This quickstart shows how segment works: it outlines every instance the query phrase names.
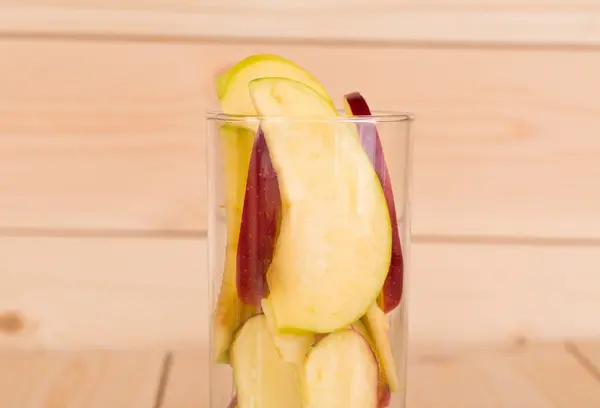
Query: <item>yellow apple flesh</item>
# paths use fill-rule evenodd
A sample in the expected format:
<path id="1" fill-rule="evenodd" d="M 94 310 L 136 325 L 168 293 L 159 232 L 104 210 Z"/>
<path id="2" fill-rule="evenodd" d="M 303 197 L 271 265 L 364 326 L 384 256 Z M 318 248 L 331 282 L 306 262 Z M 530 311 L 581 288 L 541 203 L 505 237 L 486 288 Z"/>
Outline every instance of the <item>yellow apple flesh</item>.
<path id="1" fill-rule="evenodd" d="M 326 121 L 337 118 L 337 112 L 319 93 L 302 83 L 286 78 L 262 78 L 249 82 L 250 93 L 256 110 L 265 117 L 285 117 L 285 119 L 264 119 L 261 124 L 278 179 L 282 202 L 282 220 L 273 258 L 267 277 L 274 316 L 279 330 L 302 330 L 319 333 L 328 333 L 350 325 L 361 317 L 375 301 L 385 281 L 391 256 L 391 224 L 384 194 L 376 173 L 360 144 L 355 126 L 350 123 Z"/>

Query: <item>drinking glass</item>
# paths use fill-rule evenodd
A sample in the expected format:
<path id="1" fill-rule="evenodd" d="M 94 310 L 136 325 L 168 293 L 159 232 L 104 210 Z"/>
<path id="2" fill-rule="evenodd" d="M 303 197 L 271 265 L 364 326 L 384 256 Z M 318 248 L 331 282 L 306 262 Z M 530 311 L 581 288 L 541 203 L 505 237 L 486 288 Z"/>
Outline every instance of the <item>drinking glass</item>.
<path id="1" fill-rule="evenodd" d="M 210 312 L 210 408 L 404 408 L 406 388 L 407 310 L 406 282 L 410 267 L 410 219 L 412 159 L 411 114 L 380 111 L 367 116 L 305 117 L 268 117 L 227 115 L 219 112 L 207 114 L 208 212 L 208 268 Z"/>

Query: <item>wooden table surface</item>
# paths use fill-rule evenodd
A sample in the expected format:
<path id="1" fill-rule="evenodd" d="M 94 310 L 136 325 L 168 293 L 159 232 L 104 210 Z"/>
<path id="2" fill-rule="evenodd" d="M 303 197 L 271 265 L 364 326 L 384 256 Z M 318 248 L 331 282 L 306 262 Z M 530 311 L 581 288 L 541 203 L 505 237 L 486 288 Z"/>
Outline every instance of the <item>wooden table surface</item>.
<path id="1" fill-rule="evenodd" d="M 0 351 L 0 408 L 194 408 L 207 407 L 206 354 L 199 350 L 183 350 L 172 352 L 146 351 Z M 439 354 L 423 353 L 410 357 L 408 388 L 408 408 L 600 408 L 600 342 L 577 343 L 524 345 L 509 349 Z"/>

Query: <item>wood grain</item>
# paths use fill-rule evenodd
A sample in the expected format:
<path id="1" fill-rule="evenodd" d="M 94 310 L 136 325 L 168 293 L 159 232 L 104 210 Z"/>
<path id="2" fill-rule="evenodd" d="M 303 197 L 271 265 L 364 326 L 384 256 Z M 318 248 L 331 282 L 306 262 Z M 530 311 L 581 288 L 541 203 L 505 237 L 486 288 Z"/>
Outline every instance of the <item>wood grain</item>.
<path id="1" fill-rule="evenodd" d="M 206 338 L 208 308 L 206 268 L 206 247 L 201 241 L 193 240 L 78 238 L 0 238 L 2 253 L 0 260 L 0 314 L 19 314 L 22 327 L 18 331 L 0 328 L 0 346 L 57 348 L 66 347 L 109 347 L 162 346 L 196 344 Z"/>
<path id="2" fill-rule="evenodd" d="M 0 194 L 3 198 L 0 213 L 0 224 L 7 228 L 39 228 L 162 230 L 195 230 L 205 225 L 205 124 L 203 116 L 210 98 L 209 87 L 212 70 L 202 62 L 209 55 L 196 47 L 181 45 L 97 42 L 5 41 L 0 42 L 0 47 L 6 57 L 0 67 L 0 87 L 5 90 L 0 100 Z"/>
<path id="3" fill-rule="evenodd" d="M 411 354 L 408 369 L 408 385 L 407 406 L 419 408 L 436 408 L 440 406 L 467 408 L 590 408 L 600 403 L 600 381 L 594 378 L 578 360 L 567 352 L 562 344 L 537 344 L 500 351 L 481 351 L 453 353 L 443 355 L 429 354 Z M 204 351 L 189 351 L 175 352 L 163 407 L 168 408 L 193 408 L 208 403 L 207 389 L 192 385 L 207 381 L 207 366 Z"/>
<path id="4" fill-rule="evenodd" d="M 451 356 L 444 359 L 425 359 L 409 364 L 408 407 L 433 408 L 443 405 L 465 408 L 513 408 L 517 407 L 538 408 L 585 408 L 597 406 L 600 402 L 600 382 L 595 378 L 571 355 L 564 350 L 563 345 L 551 345 L 533 346 L 511 353 L 480 353 L 464 356 Z"/>
<path id="5" fill-rule="evenodd" d="M 600 343 L 589 340 L 587 341 L 579 341 L 569 344 L 569 348 L 581 361 L 588 369 L 592 375 L 594 375 L 600 382 Z"/>
<path id="6" fill-rule="evenodd" d="M 600 92 L 600 53 L 593 51 L 444 48 L 379 47 L 294 45 L 82 41 L 2 40 L 0 46 L 4 61 L 0 66 L 0 168 L 0 225 L 4 229 L 40 229 L 168 231 L 202 232 L 206 224 L 204 111 L 217 107 L 211 83 L 214 73 L 224 66 L 255 52 L 275 52 L 289 57 L 314 71 L 338 102 L 345 91 L 361 89 L 374 107 L 416 111 L 415 133 L 414 232 L 417 236 L 478 236 L 589 239 L 600 239 L 600 192 L 593 176 L 600 171 L 596 155 L 600 150 L 598 114 L 600 105 L 595 95 Z M 332 61 L 346 70 L 333 69 Z"/>
<path id="7" fill-rule="evenodd" d="M 78 352 L 68 351 L 14 351 L 1 350 L 0 357 L 2 362 L 0 369 L 0 406 L 5 407 L 34 408 L 45 407 L 68 408 L 103 408 L 107 407 L 120 408 L 153 408 L 160 377 L 163 367 L 164 353 L 156 352 L 82 351 Z"/>
<path id="8" fill-rule="evenodd" d="M 209 402 L 208 386 L 209 382 L 209 367 L 208 350 L 204 350 L 197 348 L 184 350 L 176 350 L 173 354 L 172 366 L 169 371 L 168 381 L 161 406 L 161 408 L 186 408 L 209 407 Z"/>
<path id="9" fill-rule="evenodd" d="M 0 344 L 7 347 L 207 347 L 209 307 L 205 241 L 198 239 L 180 240 L 136 238 L 6 238 L 0 238 L 3 254 L 0 260 L 0 315 L 19 316 L 21 328 L 17 331 L 0 328 Z M 409 319 L 411 343 L 429 349 L 449 350 L 477 344 L 510 344 L 538 340 L 570 338 L 591 338 L 600 336 L 600 325 L 595 313 L 600 307 L 600 284 L 597 278 L 597 268 L 600 258 L 597 248 L 562 247 L 488 246 L 461 244 L 413 244 L 412 269 L 408 283 Z"/>
<path id="10" fill-rule="evenodd" d="M 409 6 L 429 9 L 462 8 L 476 9 L 487 8 L 496 8 L 517 10 L 532 7 L 536 7 L 544 10 L 567 7 L 572 9 L 581 8 L 592 8 L 598 4 L 592 0 L 579 0 L 571 2 L 564 0 L 527 0 L 523 1 L 511 0 L 429 0 L 425 1 L 411 0 L 374 0 L 370 3 L 363 0 L 328 0 L 324 1 L 310 0 L 305 1 L 293 0 L 282 3 L 269 0 L 204 0 L 200 1 L 186 0 L 84 0 L 1 0 L 0 5 L 7 6 L 48 7 L 66 9 L 79 9 L 86 8 L 101 9 L 156 10 L 160 11 L 181 9 L 190 10 L 217 9 L 221 10 L 250 9 L 289 10 L 309 10 L 314 11 L 331 9 L 343 6 L 347 9 L 353 10 L 376 9 L 374 10 L 386 9 L 393 10 Z"/>
<path id="11" fill-rule="evenodd" d="M 203 39 L 210 38 L 236 40 L 260 39 L 323 42 L 335 41 L 361 43 L 415 43 L 430 42 L 448 44 L 515 44 L 595 46 L 600 45 L 600 7 L 590 0 L 573 3 L 561 0 L 545 4 L 538 0 L 530 0 L 526 3 L 503 3 L 498 0 L 484 0 L 468 3 L 457 3 L 453 0 L 421 4 L 413 0 L 402 4 L 385 0 L 375 4 L 357 0 L 348 1 L 334 0 L 325 1 L 253 2 L 242 0 L 195 2 L 184 0 L 169 2 L 162 0 L 132 0 L 128 2 L 85 0 L 75 6 L 73 0 L 56 0 L 48 2 L 39 0 L 24 0 L 30 4 L 12 3 L 13 7 L 4 8 L 0 14 L 0 33 L 11 35 L 100 36 Z"/>
<path id="12" fill-rule="evenodd" d="M 408 280 L 411 342 L 425 346 L 431 342 L 431 349 L 440 344 L 447 346 L 469 343 L 471 338 L 483 343 L 503 342 L 519 343 L 525 340 L 555 339 L 581 336 L 587 338 L 600 336 L 600 324 L 592 311 L 600 309 L 600 283 L 597 277 L 597 266 L 600 261 L 597 247 L 556 247 L 507 245 L 433 244 L 414 244 L 412 258 L 412 273 Z"/>

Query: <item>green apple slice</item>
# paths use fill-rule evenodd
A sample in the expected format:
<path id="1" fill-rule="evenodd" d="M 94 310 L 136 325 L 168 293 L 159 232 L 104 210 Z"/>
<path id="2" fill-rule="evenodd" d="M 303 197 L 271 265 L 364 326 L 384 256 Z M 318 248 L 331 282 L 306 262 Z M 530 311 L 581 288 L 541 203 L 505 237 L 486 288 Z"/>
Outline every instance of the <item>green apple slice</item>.
<path id="1" fill-rule="evenodd" d="M 228 71 L 217 77 L 217 92 L 223 112 L 228 114 L 243 115 L 256 115 L 257 113 L 249 94 L 248 83 L 254 79 L 268 77 L 284 77 L 299 81 L 314 89 L 333 107 L 333 103 L 324 88 L 313 75 L 293 62 L 281 56 L 270 54 L 256 54 L 248 57 L 240 61 Z"/>
<path id="2" fill-rule="evenodd" d="M 303 364 L 307 354 L 311 346 L 315 341 L 315 337 L 314 333 L 285 334 L 278 331 L 276 321 L 272 312 L 272 308 L 269 298 L 262 299 L 262 308 L 268 323 L 269 329 L 272 335 L 277 348 L 280 355 L 284 361 L 294 364 L 298 366 Z"/>
<path id="3" fill-rule="evenodd" d="M 369 332 L 371 338 L 375 344 L 375 350 L 379 363 L 382 367 L 385 375 L 385 379 L 391 391 L 395 392 L 399 390 L 399 381 L 397 376 L 396 367 L 390 344 L 388 337 L 389 325 L 385 313 L 377 304 L 373 304 L 369 309 L 363 318 L 363 320 Z"/>
<path id="4" fill-rule="evenodd" d="M 220 99 L 224 94 L 227 84 L 231 70 L 230 68 L 229 70 L 228 70 L 217 75 L 215 83 L 217 94 L 217 95 Z"/>
<path id="5" fill-rule="evenodd" d="M 217 362 L 222 363 L 227 363 L 227 352 L 234 333 L 245 319 L 256 313 L 256 308 L 245 304 L 239 300 L 236 284 L 236 269 L 238 240 L 242 215 L 242 210 L 251 151 L 254 140 L 254 134 L 247 129 L 226 124 L 221 126 L 219 138 L 225 183 L 224 201 L 226 212 L 227 239 L 224 269 L 221 285 L 213 318 L 213 352 Z"/>
<path id="6" fill-rule="evenodd" d="M 305 408 L 377 408 L 378 402 L 378 366 L 374 355 L 365 338 L 357 332 L 352 330 L 343 330 L 328 335 L 311 350 L 305 365 Z"/>
<path id="7" fill-rule="evenodd" d="M 252 81 L 248 86 L 257 111 L 265 117 L 280 116 L 290 117 L 290 120 L 263 120 L 261 124 L 279 182 L 282 204 L 282 222 L 272 262 L 267 277 L 275 321 L 280 331 L 301 330 L 318 333 L 328 333 L 350 325 L 361 317 L 375 301 L 387 275 L 391 251 L 391 224 L 383 191 L 376 174 L 358 139 L 355 126 L 350 123 L 318 121 L 314 118 L 333 119 L 338 114 L 325 98 L 308 86 L 287 78 L 263 78 Z M 312 117 L 312 120 L 296 120 L 298 117 Z"/>
<path id="8" fill-rule="evenodd" d="M 282 360 L 277 350 L 264 315 L 259 315 L 249 319 L 238 332 L 231 346 L 230 357 L 236 390 L 238 408 L 279 408 L 283 407 L 296 408 L 302 408 L 300 385 L 298 373 L 294 366 Z"/>

